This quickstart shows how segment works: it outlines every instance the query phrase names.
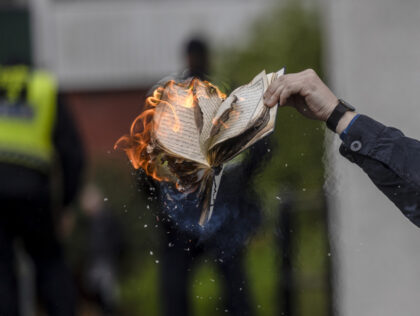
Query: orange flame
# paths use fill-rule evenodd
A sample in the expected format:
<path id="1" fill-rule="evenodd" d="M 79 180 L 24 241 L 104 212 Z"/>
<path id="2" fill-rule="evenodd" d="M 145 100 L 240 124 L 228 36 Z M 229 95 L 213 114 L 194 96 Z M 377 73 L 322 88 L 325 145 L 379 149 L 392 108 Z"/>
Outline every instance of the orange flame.
<path id="1" fill-rule="evenodd" d="M 133 122 L 130 129 L 130 134 L 121 137 L 114 146 L 114 149 L 120 148 L 124 150 L 134 168 L 137 169 L 141 168 L 148 175 L 159 181 L 172 181 L 176 183 L 178 188 L 180 180 L 171 168 L 171 164 L 177 163 L 177 160 L 169 156 L 156 146 L 156 140 L 154 136 L 155 125 L 153 119 L 157 106 L 161 103 L 165 103 L 173 114 L 174 118 L 174 124 L 171 129 L 175 132 L 181 131 L 182 126 L 176 112 L 176 107 L 181 106 L 188 108 L 192 108 L 196 105 L 199 98 L 208 98 L 210 94 L 217 93 L 218 98 L 225 99 L 226 95 L 209 82 L 194 78 L 194 79 L 178 83 L 172 80 L 154 90 L 152 96 L 148 97 L 145 102 L 145 109 Z"/>

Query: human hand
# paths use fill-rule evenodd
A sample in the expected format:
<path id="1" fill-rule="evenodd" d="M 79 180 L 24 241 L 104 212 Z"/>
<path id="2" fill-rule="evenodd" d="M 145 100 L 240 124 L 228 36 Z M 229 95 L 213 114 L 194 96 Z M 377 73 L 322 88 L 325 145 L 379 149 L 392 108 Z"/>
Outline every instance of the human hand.
<path id="1" fill-rule="evenodd" d="M 303 115 L 309 118 L 322 121 L 326 121 L 338 103 L 338 99 L 328 87 L 324 84 L 313 69 L 308 69 L 301 72 L 292 74 L 287 74 L 279 77 L 270 85 L 264 95 L 264 102 L 267 107 L 272 107 L 278 103 L 281 106 L 293 106 Z"/>

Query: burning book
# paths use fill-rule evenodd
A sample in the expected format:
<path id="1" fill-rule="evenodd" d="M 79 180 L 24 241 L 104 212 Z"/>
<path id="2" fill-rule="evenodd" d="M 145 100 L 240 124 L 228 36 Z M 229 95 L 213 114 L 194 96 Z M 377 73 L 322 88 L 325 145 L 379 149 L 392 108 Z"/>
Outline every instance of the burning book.
<path id="1" fill-rule="evenodd" d="M 263 105 L 263 95 L 270 83 L 284 73 L 284 69 L 267 75 L 264 70 L 254 78 L 251 82 L 236 89 L 227 97 L 215 86 L 209 82 L 194 78 L 179 82 L 172 80 L 154 90 L 153 95 L 146 99 L 146 109 L 136 118 L 131 127 L 130 134 L 119 139 L 115 146 L 124 149 L 134 168 L 141 168 L 155 180 L 172 182 L 180 192 L 190 193 L 196 191 L 201 196 L 202 212 L 199 222 L 200 226 L 206 224 L 211 217 L 215 200 L 223 171 L 223 165 L 256 142 L 271 133 L 274 129 L 277 107 L 269 108 Z"/>

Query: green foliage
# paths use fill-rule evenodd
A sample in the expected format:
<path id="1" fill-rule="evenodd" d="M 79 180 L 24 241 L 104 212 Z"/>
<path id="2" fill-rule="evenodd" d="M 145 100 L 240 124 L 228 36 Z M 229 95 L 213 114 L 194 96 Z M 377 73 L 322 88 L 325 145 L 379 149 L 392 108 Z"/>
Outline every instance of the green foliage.
<path id="1" fill-rule="evenodd" d="M 209 260 L 204 260 L 204 263 L 196 267 L 192 279 L 190 301 L 192 304 L 193 315 L 210 316 L 221 314 L 223 310 L 223 302 L 221 297 L 222 289 L 221 282 L 223 281 L 215 267 Z"/>
<path id="2" fill-rule="evenodd" d="M 275 242 L 274 234 L 260 234 L 255 237 L 250 245 L 246 262 L 248 277 L 251 285 L 250 288 L 252 297 L 253 307 L 257 315 L 278 315 L 278 297 L 280 296 L 278 290 L 278 284 L 281 277 L 278 272 L 280 268 L 277 253 L 277 246 Z"/>
<path id="3" fill-rule="evenodd" d="M 218 78 L 228 78 L 237 85 L 246 83 L 264 68 L 268 72 L 276 71 L 286 66 L 286 73 L 302 71 L 307 68 L 312 68 L 322 75 L 321 54 L 322 41 L 319 18 L 317 12 L 303 9 L 299 1 L 290 1 L 286 4 L 273 10 L 257 23 L 253 29 L 245 49 L 232 49 L 222 53 L 225 58 L 217 67 Z M 323 181 L 323 171 L 322 162 L 324 129 L 318 122 L 311 121 L 300 116 L 294 109 L 283 108 L 278 111 L 275 134 L 271 136 L 273 148 L 273 158 L 260 175 L 256 181 L 257 188 L 268 209 L 272 209 L 277 205 L 275 197 L 285 189 L 305 194 L 321 190 Z"/>
<path id="4" fill-rule="evenodd" d="M 121 285 L 121 315 L 159 315 L 161 306 L 160 303 L 158 288 L 158 271 L 159 273 L 158 264 L 150 258 L 146 258 L 141 261 L 136 261 L 136 265 L 130 275 L 125 277 Z"/>
<path id="5" fill-rule="evenodd" d="M 277 71 L 285 65 L 288 73 L 300 71 L 306 68 L 312 68 L 320 73 L 322 69 L 321 64 L 321 48 L 322 46 L 319 17 L 317 12 L 303 9 L 299 1 L 289 1 L 288 3 L 273 9 L 262 17 L 250 31 L 249 39 L 244 50 L 233 48 L 218 53 L 225 58 L 220 58 L 219 62 L 216 66 L 216 70 L 219 76 L 224 77 L 237 84 L 245 84 L 264 68 L 268 72 Z"/>
<path id="6" fill-rule="evenodd" d="M 293 213 L 295 225 L 292 235 L 295 252 L 293 256 L 294 268 L 297 280 L 297 309 L 303 315 L 325 315 L 328 309 L 328 244 L 326 234 L 326 217 L 323 190 L 323 159 L 324 128 L 320 123 L 304 118 L 293 109 L 285 107 L 278 110 L 275 134 L 271 136 L 272 159 L 262 168 L 254 183 L 266 211 L 265 235 L 260 236 L 250 245 L 248 259 L 248 269 L 253 281 L 254 296 L 263 308 L 257 310 L 258 315 L 272 315 L 279 306 L 274 300 L 281 295 L 275 290 L 282 277 L 276 274 L 280 269 L 278 260 L 277 266 L 272 264 L 276 245 L 272 240 L 274 224 L 277 220 L 279 207 L 284 197 L 292 195 L 295 202 Z M 222 52 L 223 61 L 217 66 L 219 78 L 229 78 L 233 87 L 248 82 L 263 69 L 269 72 L 277 71 L 286 65 L 286 73 L 298 72 L 310 67 L 322 75 L 322 36 L 318 12 L 304 9 L 299 1 L 290 1 L 277 9 L 274 9 L 256 24 L 244 49 L 232 49 Z"/>

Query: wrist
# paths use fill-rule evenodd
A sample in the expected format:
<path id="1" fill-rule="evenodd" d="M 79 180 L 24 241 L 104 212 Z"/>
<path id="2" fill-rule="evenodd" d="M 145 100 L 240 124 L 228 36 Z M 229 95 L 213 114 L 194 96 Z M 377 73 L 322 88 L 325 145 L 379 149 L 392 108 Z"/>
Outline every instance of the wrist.
<path id="1" fill-rule="evenodd" d="M 338 98 L 335 97 L 335 98 L 328 102 L 326 107 L 325 107 L 326 109 L 323 116 L 321 118 L 322 121 L 326 122 L 331 115 L 335 108 L 339 102 Z"/>
<path id="2" fill-rule="evenodd" d="M 357 114 L 356 112 L 348 111 L 347 111 L 339 121 L 336 129 L 336 133 L 340 135 L 347 127 L 350 123 L 352 120 Z"/>

